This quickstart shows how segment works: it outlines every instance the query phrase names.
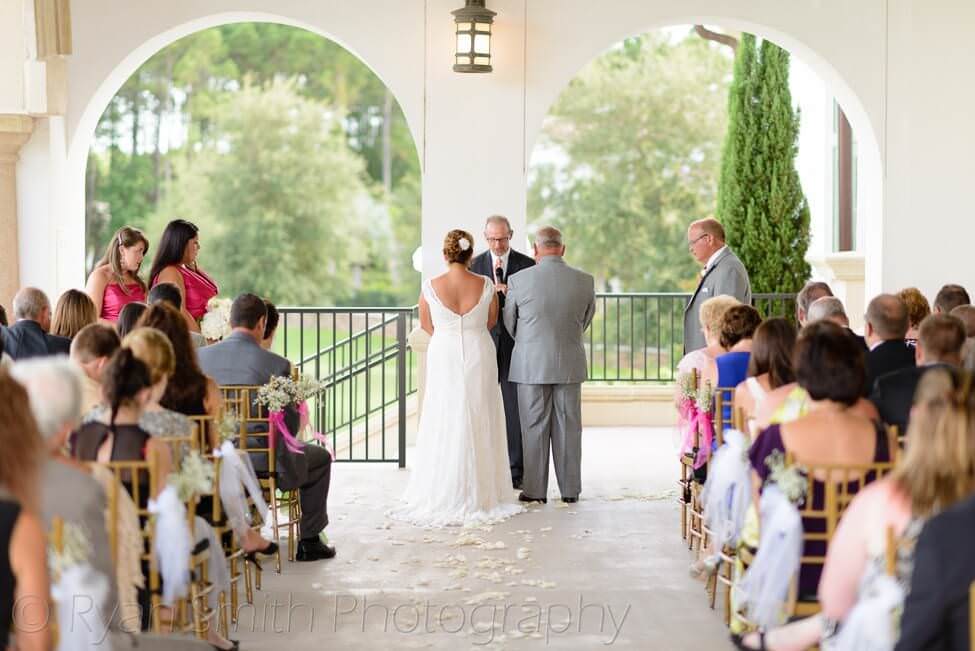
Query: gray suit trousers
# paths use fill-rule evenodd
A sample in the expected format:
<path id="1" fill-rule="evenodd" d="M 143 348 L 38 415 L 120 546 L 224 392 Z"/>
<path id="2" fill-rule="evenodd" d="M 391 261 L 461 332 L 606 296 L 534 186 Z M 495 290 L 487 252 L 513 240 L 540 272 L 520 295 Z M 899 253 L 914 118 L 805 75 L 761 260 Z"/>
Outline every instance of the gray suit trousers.
<path id="1" fill-rule="evenodd" d="M 304 453 L 307 460 L 308 473 L 306 482 L 300 486 L 299 492 L 302 515 L 299 527 L 301 538 L 314 538 L 328 525 L 327 500 L 330 484 L 332 460 L 327 451 L 320 446 L 308 444 L 304 448 Z"/>
<path id="2" fill-rule="evenodd" d="M 546 497 L 548 489 L 549 451 L 551 447 L 559 490 L 562 498 L 577 498 L 581 491 L 581 383 L 568 384 L 518 384 L 518 400 L 522 432 L 524 466 L 523 491 L 528 497 L 537 498 Z"/>

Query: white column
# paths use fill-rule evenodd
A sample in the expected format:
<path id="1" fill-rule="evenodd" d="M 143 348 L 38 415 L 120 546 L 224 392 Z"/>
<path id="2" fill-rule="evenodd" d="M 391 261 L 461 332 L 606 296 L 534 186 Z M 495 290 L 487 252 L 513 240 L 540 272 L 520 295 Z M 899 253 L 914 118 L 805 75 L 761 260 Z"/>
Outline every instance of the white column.
<path id="1" fill-rule="evenodd" d="M 0 115 L 0 303 L 9 309 L 13 296 L 20 287 L 20 262 L 18 242 L 18 212 L 16 171 L 21 147 L 29 140 L 33 125 L 33 119 L 27 116 L 17 115 Z"/>

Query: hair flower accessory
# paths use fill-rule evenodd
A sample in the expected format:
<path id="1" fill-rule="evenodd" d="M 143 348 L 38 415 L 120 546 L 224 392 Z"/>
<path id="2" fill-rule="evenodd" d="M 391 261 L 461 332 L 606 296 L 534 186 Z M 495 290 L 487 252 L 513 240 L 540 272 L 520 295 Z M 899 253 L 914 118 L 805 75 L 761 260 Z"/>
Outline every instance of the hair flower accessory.
<path id="1" fill-rule="evenodd" d="M 461 237 L 458 241 L 459 246 L 462 251 L 466 251 L 470 249 L 471 245 L 470 241 L 465 237 Z"/>

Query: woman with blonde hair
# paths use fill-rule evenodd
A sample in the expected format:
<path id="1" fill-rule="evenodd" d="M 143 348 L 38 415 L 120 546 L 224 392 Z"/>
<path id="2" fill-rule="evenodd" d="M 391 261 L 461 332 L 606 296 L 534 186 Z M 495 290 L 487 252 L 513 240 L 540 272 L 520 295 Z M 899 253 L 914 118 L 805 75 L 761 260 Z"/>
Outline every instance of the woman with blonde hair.
<path id="1" fill-rule="evenodd" d="M 84 327 L 96 322 L 98 318 L 97 310 L 95 305 L 87 294 L 74 288 L 63 293 L 58 299 L 52 320 L 50 334 L 72 339 Z"/>
<path id="2" fill-rule="evenodd" d="M 763 633 L 751 634 L 737 641 L 742 649 L 804 649 L 821 642 L 822 648 L 862 648 L 861 623 L 852 617 L 855 606 L 877 591 L 886 571 L 886 555 L 888 530 L 898 541 L 898 552 L 894 578 L 903 587 L 911 580 L 914 543 L 925 521 L 932 516 L 971 495 L 975 485 L 975 394 L 972 390 L 972 376 L 967 372 L 947 367 L 930 369 L 921 379 L 914 401 L 907 438 L 907 450 L 901 463 L 890 475 L 866 486 L 855 496 L 842 518 L 830 543 L 818 588 L 821 614 Z M 861 603 L 860 617 L 876 619 L 867 615 Z M 853 636 L 861 643 L 850 646 Z"/>
<path id="3" fill-rule="evenodd" d="M 677 366 L 677 374 L 686 374 L 696 369 L 699 375 L 703 380 L 705 372 L 714 373 L 714 360 L 719 356 L 729 352 L 720 344 L 721 326 L 724 315 L 727 310 L 740 304 L 739 300 L 727 295 L 720 295 L 704 300 L 699 309 L 699 318 L 706 343 L 705 347 L 687 353 L 679 362 Z M 713 383 L 717 377 L 709 377 Z"/>
<path id="4" fill-rule="evenodd" d="M 145 282 L 138 275 L 141 264 L 149 249 L 149 242 L 145 235 L 137 228 L 126 226 L 116 231 L 103 256 L 89 276 L 85 291 L 94 303 L 98 317 L 105 321 L 113 323 L 118 319 L 119 313 L 124 306 L 132 302 L 145 302 L 147 289 Z"/>
<path id="5" fill-rule="evenodd" d="M 47 625 L 49 585 L 46 553 L 47 547 L 44 531 L 37 513 L 38 477 L 40 465 L 45 456 L 43 443 L 30 409 L 30 403 L 26 390 L 0 367 L 0 448 L 4 449 L 0 457 L 0 641 L 7 649 L 8 639 L 14 638 L 13 648 L 23 651 L 50 649 L 52 645 L 51 633 Z"/>

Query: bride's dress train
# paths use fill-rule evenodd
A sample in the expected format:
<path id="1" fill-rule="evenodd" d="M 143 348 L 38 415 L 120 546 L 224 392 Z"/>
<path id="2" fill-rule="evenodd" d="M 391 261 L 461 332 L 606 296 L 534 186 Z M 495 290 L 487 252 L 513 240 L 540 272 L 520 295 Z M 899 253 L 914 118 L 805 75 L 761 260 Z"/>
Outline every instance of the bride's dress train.
<path id="1" fill-rule="evenodd" d="M 403 498 L 406 504 L 389 512 L 391 517 L 421 526 L 468 525 L 499 521 L 523 510 L 514 497 L 507 450 L 505 417 L 498 377 L 496 350 L 486 325 L 494 292 L 493 284 L 487 278 L 478 305 L 462 316 L 454 313 L 442 304 L 428 281 L 423 284 L 423 293 L 429 305 L 434 328 L 427 355 L 426 382 L 415 457 L 409 482 Z"/>

